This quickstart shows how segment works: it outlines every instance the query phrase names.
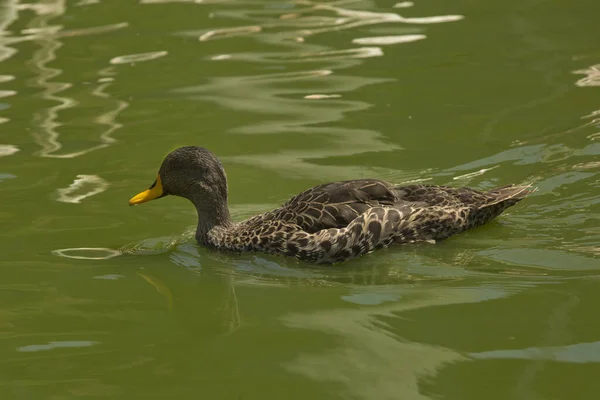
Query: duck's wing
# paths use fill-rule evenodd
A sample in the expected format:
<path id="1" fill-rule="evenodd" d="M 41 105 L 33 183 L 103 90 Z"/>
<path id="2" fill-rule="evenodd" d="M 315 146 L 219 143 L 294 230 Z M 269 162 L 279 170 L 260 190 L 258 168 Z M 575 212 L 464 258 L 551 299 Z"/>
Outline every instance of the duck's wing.
<path id="1" fill-rule="evenodd" d="M 313 233 L 308 233 L 297 225 L 278 220 L 263 221 L 263 228 L 248 245 L 251 249 L 294 256 L 303 260 L 319 263 L 333 263 L 342 261 L 386 247 L 396 241 L 402 242 L 412 241 L 404 235 L 413 233 L 410 227 L 410 216 L 415 213 L 415 209 L 409 206 L 391 207 L 379 207 L 371 207 L 343 228 L 335 228 L 323 229 Z"/>
<path id="2" fill-rule="evenodd" d="M 430 211 L 435 214 L 431 219 L 432 221 L 441 220 L 448 222 L 444 216 L 456 216 L 460 210 L 479 209 L 493 210 L 489 217 L 481 218 L 477 217 L 477 220 L 487 221 L 507 207 L 514 204 L 528 194 L 527 186 L 507 186 L 487 192 L 478 191 L 467 187 L 456 187 L 417 184 L 401 186 L 375 179 L 363 179 L 329 183 L 311 188 L 293 197 L 281 207 L 263 216 L 265 220 L 276 220 L 297 225 L 305 232 L 314 233 L 324 229 L 335 228 L 339 229 L 347 226 L 358 217 L 375 207 L 387 207 L 403 211 L 407 209 L 420 210 L 422 215 L 428 215 Z"/>
<path id="3" fill-rule="evenodd" d="M 407 202 L 421 203 L 427 206 L 435 206 L 447 208 L 465 208 L 465 207 L 478 209 L 501 203 L 506 203 L 506 207 L 512 205 L 522 199 L 535 190 L 530 186 L 506 185 L 508 186 L 499 187 L 487 192 L 480 191 L 466 187 L 456 187 L 414 184 L 406 186 L 392 188 L 393 193 L 400 199 Z"/>
<path id="4" fill-rule="evenodd" d="M 362 179 L 329 183 L 313 187 L 291 198 L 281 207 L 271 213 L 271 218 L 293 223 L 299 226 L 305 231 L 311 233 L 330 228 L 343 228 L 359 216 L 371 208 L 379 206 L 394 206 L 399 200 L 394 191 L 394 185 L 384 181 L 372 179 Z"/>

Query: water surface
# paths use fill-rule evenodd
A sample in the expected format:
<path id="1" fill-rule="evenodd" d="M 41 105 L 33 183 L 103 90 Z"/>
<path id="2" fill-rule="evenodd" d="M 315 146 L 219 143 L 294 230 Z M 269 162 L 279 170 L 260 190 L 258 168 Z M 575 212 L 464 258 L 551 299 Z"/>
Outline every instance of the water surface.
<path id="1" fill-rule="evenodd" d="M 0 5 L 0 182 L 2 189 L 0 283 L 0 398 L 5 399 L 137 398 L 292 399 L 593 399 L 600 389 L 600 324 L 596 314 L 600 295 L 600 56 L 597 0 L 484 2 L 304 1 L 47 0 L 35 3 L 7 0 Z M 434 245 L 405 246 L 372 254 L 335 267 L 313 267 L 283 258 L 259 255 L 221 255 L 196 246 L 192 237 L 196 211 L 183 199 L 169 198 L 131 208 L 126 201 L 151 183 L 166 152 L 188 143 L 209 148 L 223 160 L 229 178 L 231 212 L 237 220 L 270 209 L 304 188 L 336 179 L 375 177 L 397 182 L 420 181 L 486 189 L 510 183 L 534 182 L 540 190 L 489 225 Z"/>

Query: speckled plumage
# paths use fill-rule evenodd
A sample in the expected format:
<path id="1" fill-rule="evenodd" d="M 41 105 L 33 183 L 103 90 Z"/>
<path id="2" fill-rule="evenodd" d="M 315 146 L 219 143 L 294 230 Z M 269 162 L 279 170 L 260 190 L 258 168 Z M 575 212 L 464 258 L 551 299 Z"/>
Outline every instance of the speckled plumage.
<path id="1" fill-rule="evenodd" d="M 279 208 L 236 223 L 231 221 L 227 207 L 227 184 L 225 172 L 217 158 L 206 149 L 190 146 L 176 150 L 167 156 L 159 172 L 166 193 L 189 198 L 198 210 L 199 220 L 196 238 L 200 244 L 217 250 L 242 252 L 255 251 L 293 256 L 306 261 L 318 263 L 333 263 L 343 261 L 393 244 L 440 240 L 488 222 L 519 201 L 532 191 L 531 187 L 509 185 L 486 192 L 465 188 L 416 184 L 403 186 L 375 179 L 352 180 L 325 184 L 311 188 L 293 197 Z"/>

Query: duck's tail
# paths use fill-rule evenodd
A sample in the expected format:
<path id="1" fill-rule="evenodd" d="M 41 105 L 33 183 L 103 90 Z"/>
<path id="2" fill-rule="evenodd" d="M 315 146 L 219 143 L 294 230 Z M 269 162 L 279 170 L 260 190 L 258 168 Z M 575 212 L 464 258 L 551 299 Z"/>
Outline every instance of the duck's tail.
<path id="1" fill-rule="evenodd" d="M 470 222 L 467 227 L 470 229 L 482 225 L 490 221 L 502 213 L 508 208 L 516 204 L 530 194 L 538 189 L 529 185 L 509 185 L 494 189 L 485 193 L 486 199 L 479 204 L 471 214 Z"/>
<path id="2" fill-rule="evenodd" d="M 478 208 L 480 209 L 502 204 L 507 208 L 515 204 L 537 190 L 537 187 L 536 188 L 529 184 L 525 185 L 508 185 L 494 189 L 486 193 L 489 200 L 484 201 Z"/>

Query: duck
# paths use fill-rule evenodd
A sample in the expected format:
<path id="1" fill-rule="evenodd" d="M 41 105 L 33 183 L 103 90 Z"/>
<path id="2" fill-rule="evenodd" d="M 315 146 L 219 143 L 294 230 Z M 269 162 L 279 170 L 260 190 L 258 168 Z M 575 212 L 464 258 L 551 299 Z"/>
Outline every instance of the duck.
<path id="1" fill-rule="evenodd" d="M 359 179 L 331 182 L 312 187 L 292 197 L 276 209 L 236 222 L 232 220 L 228 206 L 228 184 L 226 172 L 220 160 L 208 149 L 197 146 L 183 146 L 169 153 L 162 162 L 155 180 L 149 188 L 129 199 L 129 205 L 137 205 L 171 195 L 186 198 L 196 207 L 198 218 L 195 238 L 199 245 L 221 252 L 258 252 L 281 255 L 316 264 L 331 264 L 343 262 L 393 245 L 423 242 L 434 243 L 465 231 L 484 225 L 523 199 L 535 190 L 531 185 L 507 185 L 483 192 L 470 188 L 412 183 L 401 185 L 377 179 Z"/>

